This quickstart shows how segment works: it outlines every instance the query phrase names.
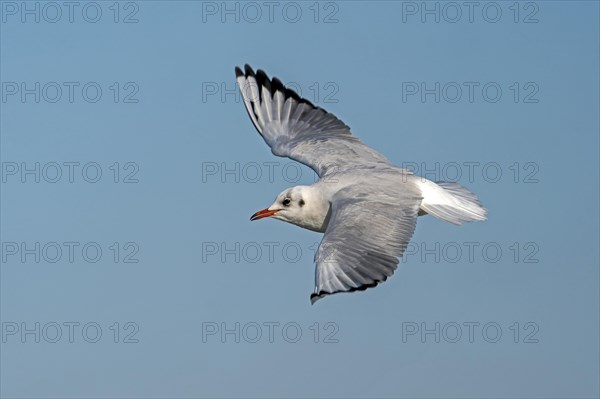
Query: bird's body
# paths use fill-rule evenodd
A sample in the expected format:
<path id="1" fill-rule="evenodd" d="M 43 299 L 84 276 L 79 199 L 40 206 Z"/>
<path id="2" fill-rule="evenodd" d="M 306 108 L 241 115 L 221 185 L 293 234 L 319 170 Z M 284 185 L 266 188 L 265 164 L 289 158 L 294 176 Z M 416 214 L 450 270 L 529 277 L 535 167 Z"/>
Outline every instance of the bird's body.
<path id="1" fill-rule="evenodd" d="M 381 187 L 389 187 L 396 186 L 399 190 L 407 193 L 419 191 L 419 178 L 414 175 L 404 173 L 400 168 L 389 168 L 389 170 L 371 171 L 364 173 L 352 173 L 344 172 L 333 174 L 326 179 L 322 179 L 309 186 L 299 186 L 293 187 L 283 192 L 284 197 L 289 197 L 293 202 L 301 198 L 305 201 L 301 214 L 292 215 L 284 220 L 288 222 L 313 231 L 325 233 L 328 225 L 331 205 L 337 199 L 336 195 L 342 193 L 346 194 L 352 192 L 359 196 L 362 192 L 367 192 L 371 195 L 378 194 L 385 195 L 385 191 L 380 191 Z"/>
<path id="2" fill-rule="evenodd" d="M 433 182 L 415 175 L 408 170 L 391 165 L 385 157 L 364 144 L 350 133 L 350 128 L 333 115 L 303 99 L 287 88 L 276 78 L 270 79 L 260 70 L 255 73 L 247 64 L 244 72 L 236 67 L 236 75 L 248 114 L 256 128 L 275 155 L 287 157 L 309 165 L 321 178 L 314 185 L 292 187 L 279 194 L 271 206 L 254 214 L 250 220 L 273 217 L 313 231 L 326 233 L 314 257 L 317 264 L 315 292 L 311 296 L 312 302 L 330 294 L 360 290 L 375 286 L 392 275 L 414 231 L 418 215 L 429 214 L 454 224 L 486 219 L 486 212 L 473 193 L 455 183 Z"/>

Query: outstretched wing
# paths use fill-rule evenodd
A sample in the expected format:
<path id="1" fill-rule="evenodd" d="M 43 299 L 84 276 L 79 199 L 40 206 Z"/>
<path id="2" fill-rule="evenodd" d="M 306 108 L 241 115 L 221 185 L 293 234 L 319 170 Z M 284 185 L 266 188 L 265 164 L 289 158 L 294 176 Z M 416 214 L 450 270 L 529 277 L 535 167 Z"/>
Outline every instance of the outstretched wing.
<path id="1" fill-rule="evenodd" d="M 249 65 L 245 65 L 245 72 L 236 66 L 237 81 L 241 91 L 247 111 L 254 125 L 265 141 L 270 147 L 274 155 L 291 158 L 310 167 L 321 177 L 335 170 L 345 170 L 354 167 L 371 168 L 390 165 L 385 157 L 363 143 L 350 133 L 350 128 L 332 114 L 300 97 L 292 90 L 285 87 L 278 78 L 270 79 L 261 69 L 255 73 Z"/>
<path id="2" fill-rule="evenodd" d="M 417 215 L 422 198 L 415 192 L 386 189 L 386 192 L 365 191 L 365 187 L 359 188 L 355 186 L 341 191 L 334 197 L 329 224 L 315 256 L 316 268 L 315 276 L 316 284 L 315 291 L 311 296 L 312 303 L 330 294 L 363 290 L 375 286 L 392 275 L 397 267 L 398 259 L 403 253 L 415 230 Z"/>

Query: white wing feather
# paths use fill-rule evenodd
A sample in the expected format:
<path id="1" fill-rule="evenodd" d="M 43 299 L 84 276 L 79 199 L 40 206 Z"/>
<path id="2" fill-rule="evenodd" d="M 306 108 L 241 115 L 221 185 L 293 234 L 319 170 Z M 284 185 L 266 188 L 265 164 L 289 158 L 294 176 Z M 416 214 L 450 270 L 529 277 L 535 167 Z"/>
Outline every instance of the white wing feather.
<path id="1" fill-rule="evenodd" d="M 287 88 L 276 78 L 271 79 L 260 69 L 255 74 L 250 66 L 246 65 L 245 72 L 236 67 L 237 81 L 242 94 L 247 111 L 254 125 L 265 141 L 271 148 L 274 155 L 291 158 L 310 167 L 321 177 L 335 170 L 341 169 L 387 167 L 391 166 L 385 157 L 363 143 L 350 133 L 350 128 L 332 114 L 300 97 L 293 91 Z"/>

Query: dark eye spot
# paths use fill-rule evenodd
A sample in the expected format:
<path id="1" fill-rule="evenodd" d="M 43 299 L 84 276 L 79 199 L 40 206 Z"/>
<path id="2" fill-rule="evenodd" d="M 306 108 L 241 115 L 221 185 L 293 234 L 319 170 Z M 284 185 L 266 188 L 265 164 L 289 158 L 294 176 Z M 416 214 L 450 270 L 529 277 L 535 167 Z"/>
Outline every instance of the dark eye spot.
<path id="1" fill-rule="evenodd" d="M 305 201 L 302 199 L 300 199 L 299 204 L 300 208 L 301 207 L 305 205 Z"/>
<path id="2" fill-rule="evenodd" d="M 282 202 L 283 205 L 287 207 L 288 206 L 290 205 L 291 201 L 289 198 L 285 198 Z"/>

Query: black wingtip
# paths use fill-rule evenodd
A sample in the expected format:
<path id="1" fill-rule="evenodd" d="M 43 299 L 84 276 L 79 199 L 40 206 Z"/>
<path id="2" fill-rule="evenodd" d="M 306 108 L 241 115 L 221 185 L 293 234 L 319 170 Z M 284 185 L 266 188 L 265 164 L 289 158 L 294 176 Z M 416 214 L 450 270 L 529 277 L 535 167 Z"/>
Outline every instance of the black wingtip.
<path id="1" fill-rule="evenodd" d="M 271 82 L 268 76 L 262 69 L 258 69 L 256 72 L 256 79 L 259 86 L 264 86 L 272 96 L 273 93 L 271 85 Z"/>
<path id="2" fill-rule="evenodd" d="M 315 302 L 324 297 L 324 296 L 319 295 L 315 293 L 312 293 L 310 297 L 311 305 L 314 305 Z"/>
<path id="3" fill-rule="evenodd" d="M 315 302 L 327 296 L 335 293 L 336 292 L 332 293 L 324 291 L 320 291 L 318 292 L 312 293 L 310 297 L 311 305 L 314 305 Z"/>
<path id="4" fill-rule="evenodd" d="M 333 292 L 321 291 L 317 293 L 312 293 L 310 297 L 311 305 L 312 305 L 317 301 L 329 295 L 340 293 L 348 293 L 360 291 L 364 291 L 370 288 L 376 287 L 379 284 L 387 280 L 387 276 L 383 276 L 382 280 L 377 280 L 371 283 L 366 284 L 356 287 L 351 287 L 347 290 L 343 291 L 342 290 Z"/>
<path id="5" fill-rule="evenodd" d="M 328 112 L 315 105 L 310 101 L 301 97 L 293 90 L 285 86 L 280 79 L 273 77 L 271 80 L 266 73 L 261 69 L 257 69 L 256 73 L 249 64 L 244 64 L 244 70 L 238 67 L 235 67 L 236 77 L 245 76 L 246 78 L 250 77 L 254 77 L 259 87 L 259 101 L 262 101 L 263 90 L 260 88 L 265 87 L 272 97 L 278 91 L 282 92 L 285 99 L 292 98 L 297 102 L 306 104 L 313 108 L 322 110 L 326 113 Z"/>
<path id="6" fill-rule="evenodd" d="M 251 76 L 255 76 L 255 74 L 253 70 L 249 64 L 245 64 L 244 68 L 246 76 L 246 77 Z"/>
<path id="7" fill-rule="evenodd" d="M 274 92 L 280 91 L 283 94 L 285 94 L 285 87 L 281 81 L 278 78 L 274 77 L 273 78 L 271 81 L 271 83 L 273 91 Z"/>
<path id="8" fill-rule="evenodd" d="M 244 76 L 244 72 L 237 66 L 235 68 L 236 78 L 242 76 Z"/>

